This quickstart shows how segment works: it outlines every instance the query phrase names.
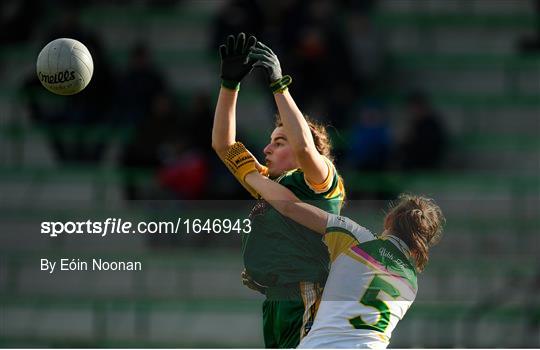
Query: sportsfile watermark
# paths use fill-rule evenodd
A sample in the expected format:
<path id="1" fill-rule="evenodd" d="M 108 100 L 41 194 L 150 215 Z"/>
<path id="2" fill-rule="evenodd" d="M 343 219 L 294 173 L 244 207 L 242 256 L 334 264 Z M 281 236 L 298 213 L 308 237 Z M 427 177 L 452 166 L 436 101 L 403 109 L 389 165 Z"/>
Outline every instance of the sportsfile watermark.
<path id="1" fill-rule="evenodd" d="M 226 234 L 246 234 L 251 232 L 252 226 L 251 220 L 238 218 L 233 219 L 211 218 L 178 218 L 174 221 L 142 221 L 134 222 L 120 218 L 106 218 L 108 219 L 98 221 L 94 220 L 78 221 L 45 221 L 41 222 L 41 233 L 54 238 L 64 235 L 93 235 L 101 237 L 105 237 L 110 234 L 199 234 L 203 233 Z"/>

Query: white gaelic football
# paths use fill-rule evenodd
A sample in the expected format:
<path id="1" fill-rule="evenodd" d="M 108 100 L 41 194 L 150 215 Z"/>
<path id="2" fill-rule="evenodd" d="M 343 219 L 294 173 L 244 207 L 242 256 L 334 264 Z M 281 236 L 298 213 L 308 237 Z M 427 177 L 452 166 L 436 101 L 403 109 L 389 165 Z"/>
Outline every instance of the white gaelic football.
<path id="1" fill-rule="evenodd" d="M 59 38 L 48 43 L 40 52 L 37 61 L 37 74 L 39 79 L 43 86 L 53 93 L 61 95 L 72 95 L 77 93 L 84 89 L 90 81 L 92 76 L 94 67 L 91 55 L 87 48 L 80 42 L 76 40 L 67 38 Z"/>

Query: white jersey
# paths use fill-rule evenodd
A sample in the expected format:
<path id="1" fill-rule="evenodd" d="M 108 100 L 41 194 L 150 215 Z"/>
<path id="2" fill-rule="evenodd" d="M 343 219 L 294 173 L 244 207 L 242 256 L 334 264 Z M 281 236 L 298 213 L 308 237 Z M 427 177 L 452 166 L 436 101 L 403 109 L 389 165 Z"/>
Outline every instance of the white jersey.
<path id="1" fill-rule="evenodd" d="M 392 330 L 403 317 L 417 295 L 417 282 L 415 268 L 410 260 L 408 247 L 398 237 L 390 236 L 385 239 L 378 239 L 368 230 L 345 217 L 330 214 L 324 239 L 328 247 L 332 264 L 312 329 L 301 341 L 299 348 L 384 348 L 388 345 Z"/>

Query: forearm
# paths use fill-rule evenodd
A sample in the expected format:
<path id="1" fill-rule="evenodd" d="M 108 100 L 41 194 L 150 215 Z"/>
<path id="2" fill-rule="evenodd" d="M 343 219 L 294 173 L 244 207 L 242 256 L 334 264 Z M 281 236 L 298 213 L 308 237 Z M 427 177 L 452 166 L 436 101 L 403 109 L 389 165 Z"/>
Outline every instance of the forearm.
<path id="1" fill-rule="evenodd" d="M 296 104 L 289 92 L 286 90 L 282 93 L 275 93 L 274 97 L 285 132 L 289 142 L 295 153 L 299 153 L 304 152 L 310 148 L 315 148 L 314 141 L 309 126 L 302 113 Z"/>
<path id="2" fill-rule="evenodd" d="M 289 93 L 286 89 L 283 93 L 275 93 L 274 96 L 278 108 L 285 133 L 300 167 L 304 172 L 307 179 L 317 184 L 324 182 L 328 175 L 328 168 L 324 159 L 317 149 L 308 123 Z"/>
<path id="3" fill-rule="evenodd" d="M 313 138 L 309 125 L 289 93 L 287 87 L 292 81 L 291 76 L 283 76 L 278 58 L 272 50 L 259 41 L 251 50 L 249 57 L 257 61 L 254 66 L 264 67 L 267 72 L 271 90 L 274 92 L 274 97 L 288 142 L 292 149 L 300 167 L 304 172 L 306 179 L 313 183 L 318 184 L 322 183 L 326 180 L 328 173 L 328 168 L 325 159 L 318 151 Z"/>
<path id="4" fill-rule="evenodd" d="M 261 196 L 263 198 L 268 201 L 279 201 L 283 202 L 290 201 L 300 201 L 290 190 L 283 186 L 268 178 L 263 176 L 256 172 L 253 172 L 246 175 L 245 180 L 248 184 L 254 188 Z M 285 208 L 281 205 L 284 203 L 278 203 L 279 209 L 277 208 L 275 209 L 279 211 Z"/>
<path id="5" fill-rule="evenodd" d="M 324 211 L 312 205 L 300 201 L 289 189 L 255 172 L 251 172 L 245 176 L 245 182 L 254 189 L 273 207 L 281 214 L 307 227 L 312 230 L 321 234 L 325 233 L 328 214 Z"/>
<path id="6" fill-rule="evenodd" d="M 236 142 L 236 106 L 238 94 L 238 91 L 231 90 L 221 87 L 215 112 L 212 133 L 212 148 L 221 156 L 225 153 L 230 146 Z"/>
<path id="7" fill-rule="evenodd" d="M 309 126 L 307 122 L 288 91 L 287 86 L 291 84 L 292 80 L 290 76 L 283 76 L 280 63 L 276 54 L 268 47 L 259 41 L 250 51 L 249 57 L 257 61 L 254 66 L 262 67 L 266 70 L 270 87 L 274 94 L 274 97 L 288 141 L 295 152 L 302 152 L 307 149 L 316 150 Z"/>

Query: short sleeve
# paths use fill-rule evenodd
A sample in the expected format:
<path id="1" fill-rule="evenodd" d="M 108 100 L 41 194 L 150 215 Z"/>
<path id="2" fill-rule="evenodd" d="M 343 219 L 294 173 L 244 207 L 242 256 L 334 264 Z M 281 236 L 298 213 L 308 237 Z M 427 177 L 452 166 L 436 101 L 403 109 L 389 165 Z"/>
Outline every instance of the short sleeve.
<path id="1" fill-rule="evenodd" d="M 329 213 L 327 222 L 326 233 L 327 234 L 331 232 L 343 232 L 352 236 L 360 243 L 372 240 L 376 238 L 371 231 L 364 227 L 358 224 L 352 220 L 346 217 L 333 214 Z"/>
<path id="2" fill-rule="evenodd" d="M 331 188 L 334 181 L 334 177 L 336 176 L 336 172 L 335 167 L 331 161 L 327 157 L 323 157 L 328 168 L 328 173 L 326 178 L 321 184 L 317 184 L 313 183 L 306 178 L 304 173 L 304 181 L 313 192 L 318 194 L 326 192 Z"/>

